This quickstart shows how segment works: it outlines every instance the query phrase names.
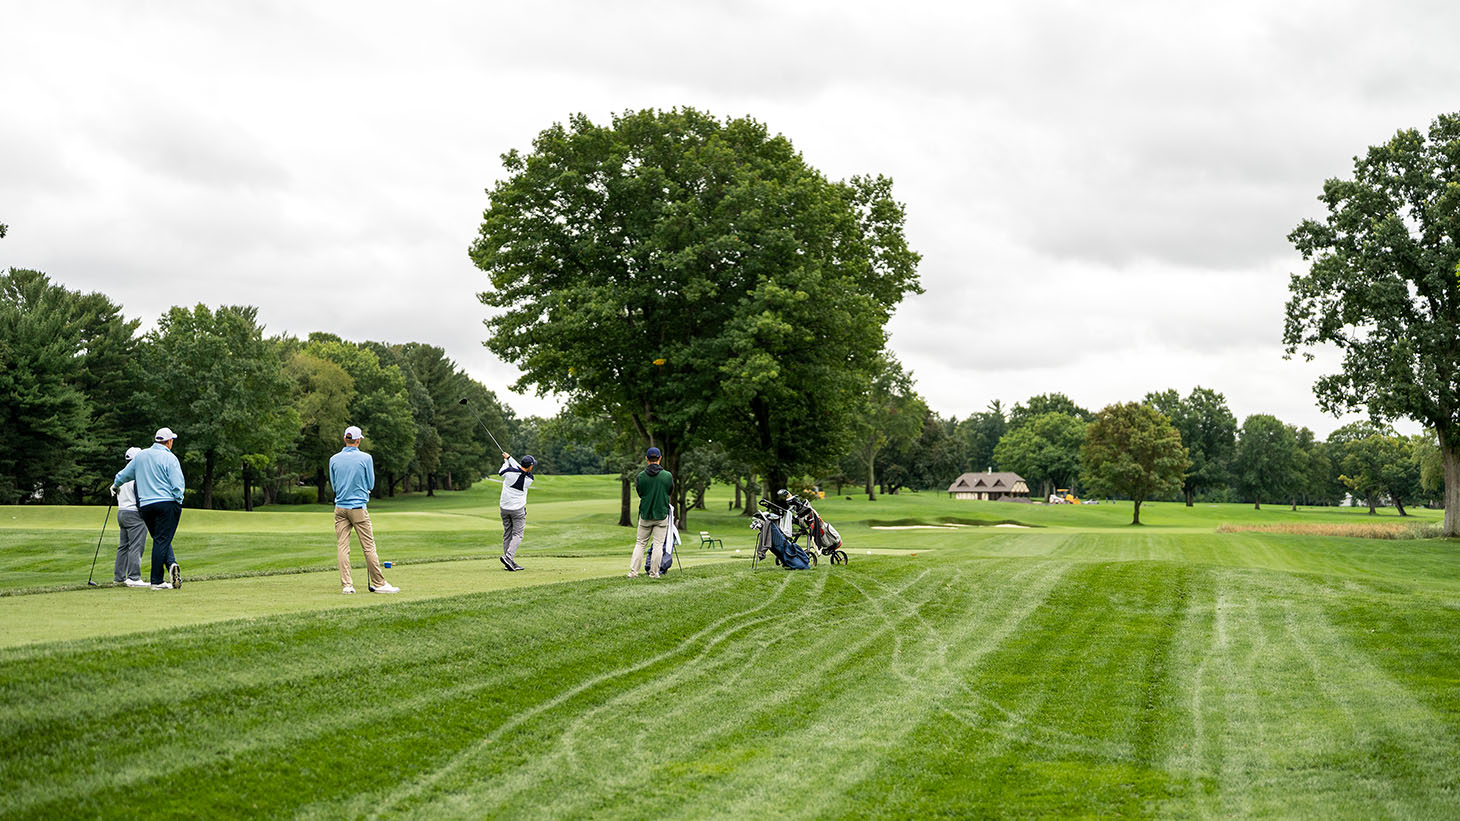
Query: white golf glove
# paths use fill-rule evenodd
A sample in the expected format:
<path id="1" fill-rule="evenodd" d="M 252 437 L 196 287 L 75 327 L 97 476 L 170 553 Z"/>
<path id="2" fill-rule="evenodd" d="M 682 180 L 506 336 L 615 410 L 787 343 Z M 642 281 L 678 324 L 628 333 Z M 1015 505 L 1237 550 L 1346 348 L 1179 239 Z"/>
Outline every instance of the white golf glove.
<path id="1" fill-rule="evenodd" d="M 114 485 L 110 487 L 110 493 L 113 497 L 117 496 L 118 490 L 117 486 Z"/>

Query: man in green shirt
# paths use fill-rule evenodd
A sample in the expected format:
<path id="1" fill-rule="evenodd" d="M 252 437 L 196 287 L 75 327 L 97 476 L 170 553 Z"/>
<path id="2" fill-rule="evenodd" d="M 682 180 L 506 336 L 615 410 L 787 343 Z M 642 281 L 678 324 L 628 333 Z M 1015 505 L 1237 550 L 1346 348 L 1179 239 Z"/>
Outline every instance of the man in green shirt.
<path id="1" fill-rule="evenodd" d="M 637 539 L 627 578 L 635 578 L 643 565 L 646 547 L 652 542 L 650 571 L 649 576 L 657 579 L 668 535 L 668 525 L 670 498 L 673 482 L 672 474 L 660 465 L 661 451 L 656 447 L 649 447 L 646 454 L 649 465 L 636 476 L 636 490 L 640 499 Z"/>

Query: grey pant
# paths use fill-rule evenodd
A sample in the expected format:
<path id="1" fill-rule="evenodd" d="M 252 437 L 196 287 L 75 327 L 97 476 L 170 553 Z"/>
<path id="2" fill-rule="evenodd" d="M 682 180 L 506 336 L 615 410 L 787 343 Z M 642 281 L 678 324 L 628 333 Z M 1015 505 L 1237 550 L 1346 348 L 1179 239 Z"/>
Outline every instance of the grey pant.
<path id="1" fill-rule="evenodd" d="M 128 579 L 135 581 L 140 581 L 140 561 L 145 548 L 147 536 L 147 527 L 138 511 L 118 508 L 117 517 L 120 530 L 120 539 L 114 569 L 114 581 L 120 583 Z"/>
<path id="2" fill-rule="evenodd" d="M 515 562 L 515 555 L 524 535 L 526 515 L 525 508 L 513 510 L 499 508 L 504 531 L 503 540 L 503 555 L 510 562 Z"/>

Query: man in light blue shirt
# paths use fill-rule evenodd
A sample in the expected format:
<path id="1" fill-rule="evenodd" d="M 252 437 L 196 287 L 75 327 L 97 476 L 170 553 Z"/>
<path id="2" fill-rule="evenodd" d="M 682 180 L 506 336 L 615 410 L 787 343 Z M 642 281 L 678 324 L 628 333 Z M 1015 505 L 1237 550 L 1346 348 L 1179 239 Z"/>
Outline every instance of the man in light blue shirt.
<path id="1" fill-rule="evenodd" d="M 384 578 L 375 547 L 371 522 L 366 506 L 375 481 L 373 457 L 359 449 L 363 436 L 361 429 L 353 425 L 346 428 L 344 435 L 344 448 L 329 460 L 330 481 L 336 496 L 335 525 L 337 540 L 337 559 L 343 594 L 352 594 L 356 592 L 353 586 L 350 565 L 350 534 L 352 530 L 356 533 L 367 562 L 370 593 L 399 593 L 399 588 L 388 584 Z"/>
<path id="2" fill-rule="evenodd" d="M 153 540 L 150 582 L 153 590 L 178 589 L 181 585 L 180 570 L 173 550 L 172 541 L 181 516 L 185 481 L 179 462 L 172 449 L 177 435 L 166 426 L 156 432 L 151 448 L 141 451 L 115 476 L 111 490 L 114 496 L 123 484 L 134 480 L 138 512 Z M 170 583 L 165 577 L 170 572 Z"/>

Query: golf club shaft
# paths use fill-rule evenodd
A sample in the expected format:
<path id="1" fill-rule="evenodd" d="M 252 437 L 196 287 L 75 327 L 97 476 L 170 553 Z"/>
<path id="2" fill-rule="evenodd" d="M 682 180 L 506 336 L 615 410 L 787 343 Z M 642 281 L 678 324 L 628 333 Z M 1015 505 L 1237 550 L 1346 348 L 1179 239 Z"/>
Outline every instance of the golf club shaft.
<path id="1" fill-rule="evenodd" d="M 108 502 L 108 506 L 104 520 L 103 526 L 99 535 L 96 551 L 95 551 L 91 570 L 88 576 L 88 586 L 93 585 L 94 568 L 99 555 L 100 548 L 110 516 L 110 512 L 114 500 Z"/>
<path id="2" fill-rule="evenodd" d="M 507 452 L 495 438 L 489 428 L 487 428 L 480 418 L 480 414 L 473 409 L 472 413 L 476 422 L 483 431 L 486 432 L 500 452 Z M 460 404 L 464 405 L 468 405 L 467 398 L 460 399 Z"/>

